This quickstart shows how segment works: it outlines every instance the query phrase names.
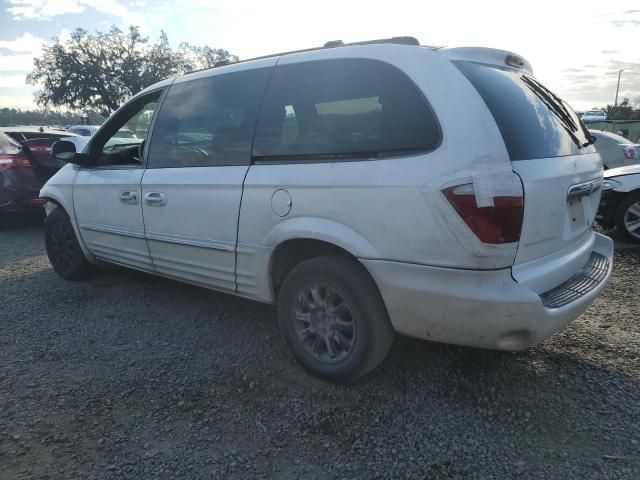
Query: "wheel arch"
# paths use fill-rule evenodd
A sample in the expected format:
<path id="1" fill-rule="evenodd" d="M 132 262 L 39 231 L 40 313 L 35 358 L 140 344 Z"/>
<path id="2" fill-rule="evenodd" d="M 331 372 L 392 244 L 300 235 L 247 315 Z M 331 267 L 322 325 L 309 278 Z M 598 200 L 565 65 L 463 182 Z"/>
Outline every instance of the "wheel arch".
<path id="1" fill-rule="evenodd" d="M 288 273 L 298 264 L 312 258 L 324 255 L 340 255 L 351 258 L 359 264 L 376 284 L 375 280 L 364 264 L 360 262 L 359 258 L 380 258 L 374 246 L 361 235 L 348 227 L 333 221 L 325 219 L 311 219 L 307 221 L 300 221 L 304 219 L 294 219 L 286 229 L 281 226 L 279 235 L 273 237 L 273 245 L 268 264 L 268 275 L 270 290 L 274 300 L 276 299 L 280 288 Z"/>
<path id="2" fill-rule="evenodd" d="M 45 185 L 40 192 L 40 198 L 46 199 L 47 203 L 51 203 L 55 205 L 55 208 L 62 208 L 69 217 L 75 233 L 83 252 L 88 260 L 92 263 L 97 263 L 97 261 L 89 251 L 84 242 L 77 223 L 73 206 L 72 199 L 69 199 L 60 188 L 54 185 Z M 45 209 L 48 216 L 51 211 L 49 207 L 45 205 Z"/>

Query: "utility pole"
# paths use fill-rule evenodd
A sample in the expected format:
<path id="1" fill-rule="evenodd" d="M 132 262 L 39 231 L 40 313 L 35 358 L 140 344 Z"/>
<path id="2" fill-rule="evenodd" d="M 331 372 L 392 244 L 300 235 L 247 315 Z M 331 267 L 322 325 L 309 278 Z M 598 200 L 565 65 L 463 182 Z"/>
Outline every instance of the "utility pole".
<path id="1" fill-rule="evenodd" d="M 617 107 L 618 98 L 620 83 L 621 74 L 623 71 L 621 68 L 618 73 L 618 76 L 616 93 L 614 105 L 614 108 Z"/>

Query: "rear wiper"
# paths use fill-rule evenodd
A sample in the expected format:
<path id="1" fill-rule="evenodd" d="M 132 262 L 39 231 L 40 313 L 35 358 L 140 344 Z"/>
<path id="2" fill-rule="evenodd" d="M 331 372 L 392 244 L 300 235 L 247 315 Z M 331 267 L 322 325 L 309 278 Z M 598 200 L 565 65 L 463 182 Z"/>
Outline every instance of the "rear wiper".
<path id="1" fill-rule="evenodd" d="M 583 132 L 588 141 L 584 143 L 574 133 L 578 131 L 578 126 L 573 119 L 561 99 L 533 78 L 523 75 L 522 79 L 525 83 L 558 119 L 570 136 L 578 148 L 583 148 L 588 146 L 593 143 L 590 134 L 584 131 L 584 126 L 581 124 Z"/>
<path id="2" fill-rule="evenodd" d="M 535 93 L 540 97 L 544 97 L 548 102 L 552 104 L 553 112 L 571 127 L 575 132 L 579 128 L 572 118 L 561 99 L 533 78 L 523 75 L 522 79 L 530 88 Z"/>
<path id="3" fill-rule="evenodd" d="M 553 104 L 546 99 L 540 96 L 538 96 L 542 102 L 558 119 L 560 124 L 566 131 L 572 140 L 580 150 L 583 147 L 582 143 L 575 134 L 575 130 L 568 125 L 555 112 Z"/>

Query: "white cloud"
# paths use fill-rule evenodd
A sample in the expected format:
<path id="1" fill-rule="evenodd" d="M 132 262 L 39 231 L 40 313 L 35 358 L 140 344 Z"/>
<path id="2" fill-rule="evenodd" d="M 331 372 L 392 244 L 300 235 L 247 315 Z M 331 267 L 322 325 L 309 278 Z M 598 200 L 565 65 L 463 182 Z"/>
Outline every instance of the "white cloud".
<path id="1" fill-rule="evenodd" d="M 96 10 L 102 13 L 106 13 L 119 18 L 124 25 L 133 25 L 140 26 L 144 31 L 145 27 L 145 22 L 143 16 L 140 14 L 132 11 L 126 6 L 118 0 L 78 0 L 83 4 Z"/>
<path id="2" fill-rule="evenodd" d="M 11 14 L 15 20 L 48 20 L 54 17 L 73 13 L 75 14 L 82 13 L 88 8 L 92 8 L 99 12 L 111 15 L 119 18 L 123 24 L 145 26 L 143 15 L 132 11 L 119 0 L 9 0 L 10 7 L 6 10 Z M 144 2 L 135 2 L 134 6 L 144 6 Z"/>
<path id="3" fill-rule="evenodd" d="M 59 15 L 71 13 L 82 13 L 85 9 L 81 2 L 76 0 L 9 0 L 10 7 L 6 10 L 17 20 L 27 19 L 31 20 L 36 19 L 47 19 Z"/>
<path id="4" fill-rule="evenodd" d="M 44 44 L 48 43 L 44 39 L 26 33 L 12 40 L 6 40 L 0 41 L 0 74 L 4 71 L 14 71 L 26 72 L 31 70 L 33 66 L 33 58 L 39 55 Z"/>
<path id="5" fill-rule="evenodd" d="M 28 54 L 26 53 L 34 54 L 39 52 L 45 42 L 47 41 L 39 37 L 34 36 L 29 33 L 24 33 L 23 35 L 13 40 L 8 40 L 0 41 L 0 49 L 7 49 L 16 54 Z"/>
<path id="6" fill-rule="evenodd" d="M 36 108 L 36 105 L 31 94 L 15 96 L 6 96 L 0 95 L 0 108 L 11 108 L 28 109 L 32 109 Z"/>
<path id="7" fill-rule="evenodd" d="M 4 74 L 0 73 L 0 88 L 23 87 L 27 86 L 25 79 L 26 74 Z"/>

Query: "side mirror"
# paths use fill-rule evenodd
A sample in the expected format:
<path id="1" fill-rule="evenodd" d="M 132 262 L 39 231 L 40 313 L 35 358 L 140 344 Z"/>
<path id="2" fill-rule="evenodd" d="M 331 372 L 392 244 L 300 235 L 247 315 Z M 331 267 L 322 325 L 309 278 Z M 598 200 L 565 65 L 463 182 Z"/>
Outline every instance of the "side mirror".
<path id="1" fill-rule="evenodd" d="M 81 162 L 81 156 L 76 154 L 76 148 L 74 143 L 70 141 L 64 140 L 60 140 L 52 144 L 52 155 L 56 160 L 67 163 L 80 164 Z"/>

